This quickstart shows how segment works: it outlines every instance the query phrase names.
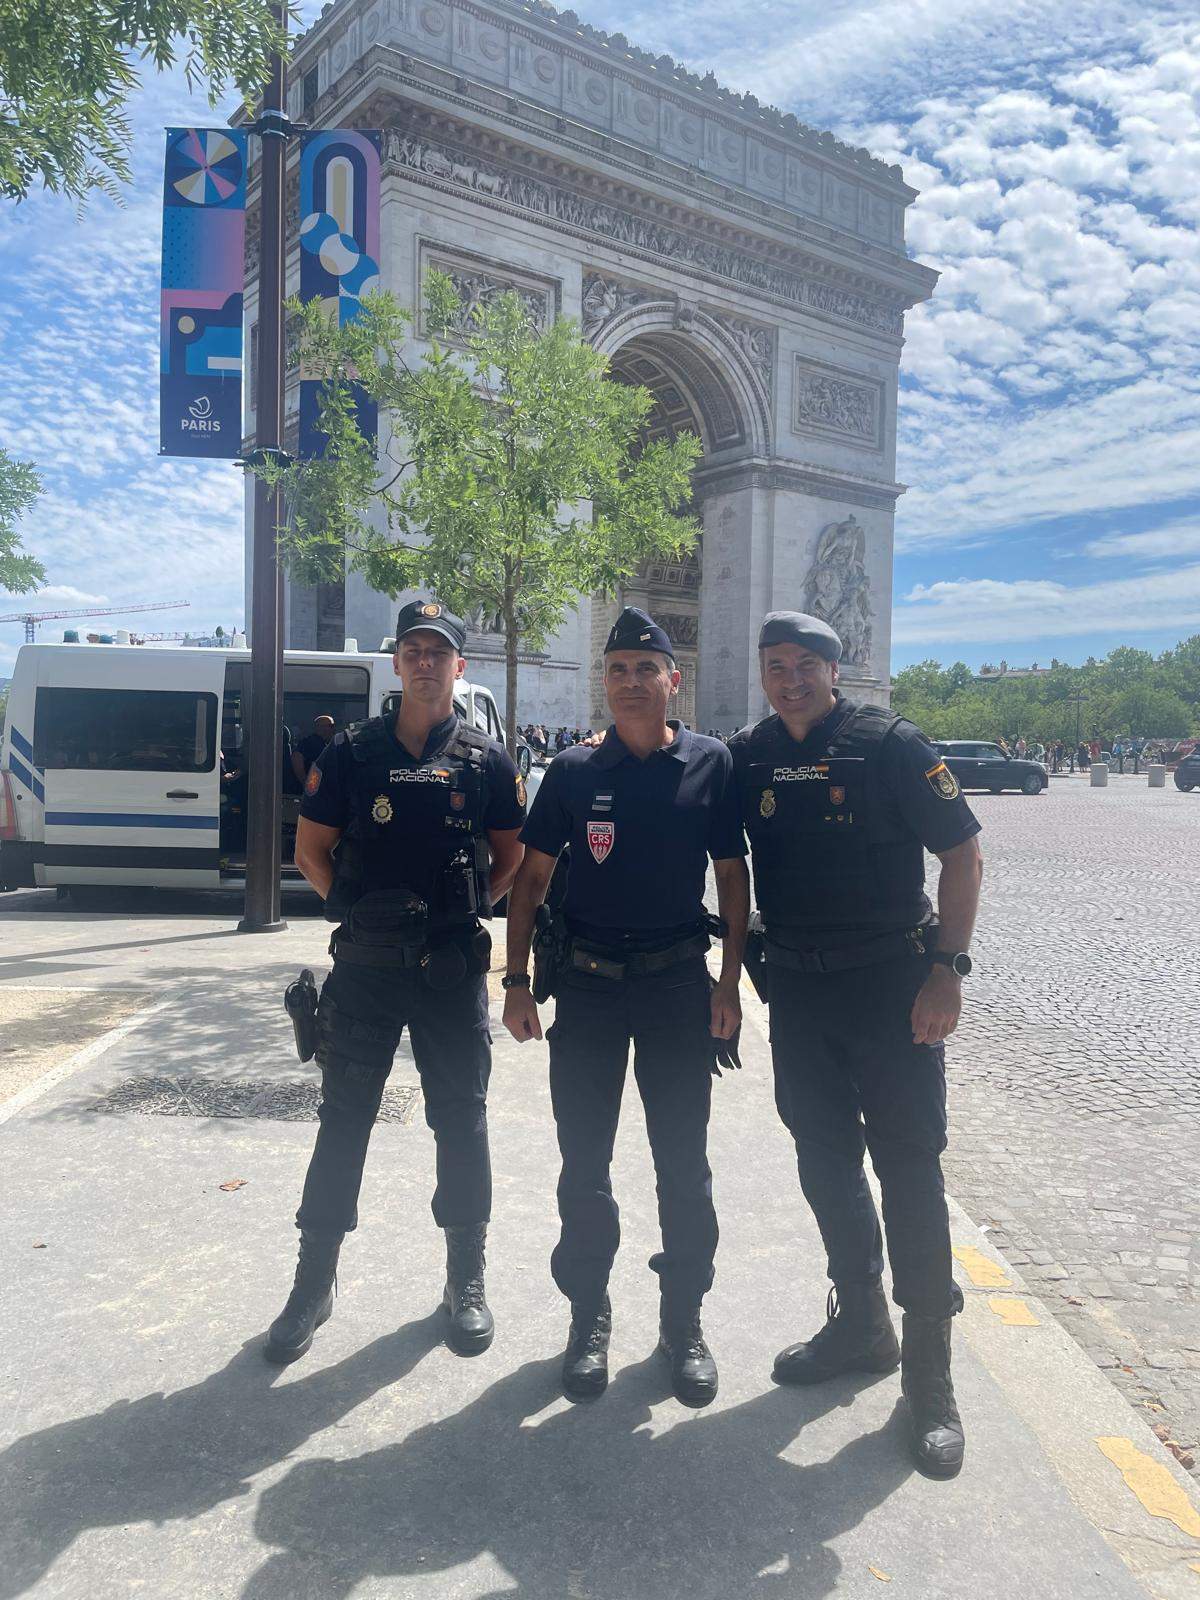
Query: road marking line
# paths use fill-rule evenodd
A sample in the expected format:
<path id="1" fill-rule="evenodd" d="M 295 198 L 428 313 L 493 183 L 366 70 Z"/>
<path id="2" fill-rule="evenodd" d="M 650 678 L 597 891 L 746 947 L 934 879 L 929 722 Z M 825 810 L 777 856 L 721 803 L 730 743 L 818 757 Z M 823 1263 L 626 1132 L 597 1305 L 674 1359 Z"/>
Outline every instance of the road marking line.
<path id="1" fill-rule="evenodd" d="M 1200 1538 L 1200 1512 L 1166 1467 L 1137 1448 L 1130 1439 L 1122 1437 L 1101 1437 L 1096 1440 L 1099 1449 L 1121 1472 L 1126 1484 L 1150 1515 L 1171 1521 L 1184 1534 Z"/>
<path id="2" fill-rule="evenodd" d="M 993 1295 L 988 1298 L 989 1307 L 1005 1326 L 1034 1327 L 1041 1326 L 1040 1322 L 1022 1298 Z"/>
<path id="3" fill-rule="evenodd" d="M 170 1004 L 172 1000 L 163 1000 L 136 1013 L 100 1035 L 58 1066 L 50 1070 L 0 1105 L 0 1124 L 5 1122 L 83 1067 L 87 1065 Z"/>
<path id="4" fill-rule="evenodd" d="M 1012 1282 L 1002 1267 L 972 1246 L 954 1246 L 952 1254 L 961 1263 L 975 1287 L 996 1288 L 1012 1288 Z"/>

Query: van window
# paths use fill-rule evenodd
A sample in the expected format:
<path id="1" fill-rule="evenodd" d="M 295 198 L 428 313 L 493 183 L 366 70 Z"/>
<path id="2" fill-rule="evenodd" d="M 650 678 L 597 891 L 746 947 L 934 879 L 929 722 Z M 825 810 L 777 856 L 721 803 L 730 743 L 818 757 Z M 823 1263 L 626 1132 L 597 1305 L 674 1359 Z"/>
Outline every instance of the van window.
<path id="1" fill-rule="evenodd" d="M 179 691 L 68 688 L 38 688 L 35 701 L 34 761 L 46 770 L 92 770 L 198 772 L 212 770 L 216 756 L 217 698 L 214 694 Z"/>

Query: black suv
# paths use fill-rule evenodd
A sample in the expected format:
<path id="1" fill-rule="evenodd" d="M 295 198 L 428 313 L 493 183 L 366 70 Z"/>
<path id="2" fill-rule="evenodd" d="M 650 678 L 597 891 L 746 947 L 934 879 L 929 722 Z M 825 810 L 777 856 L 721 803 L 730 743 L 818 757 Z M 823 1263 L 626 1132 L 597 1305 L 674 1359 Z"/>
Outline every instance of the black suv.
<path id="1" fill-rule="evenodd" d="M 1042 762 L 1007 756 L 996 743 L 981 741 L 938 741 L 934 747 L 944 759 L 945 764 L 962 789 L 988 790 L 996 795 L 1006 789 L 1015 789 L 1030 795 L 1037 795 L 1048 787 L 1048 773 Z"/>
<path id="2" fill-rule="evenodd" d="M 1174 771 L 1174 782 L 1180 790 L 1187 792 L 1200 787 L 1200 745 L 1180 760 Z"/>

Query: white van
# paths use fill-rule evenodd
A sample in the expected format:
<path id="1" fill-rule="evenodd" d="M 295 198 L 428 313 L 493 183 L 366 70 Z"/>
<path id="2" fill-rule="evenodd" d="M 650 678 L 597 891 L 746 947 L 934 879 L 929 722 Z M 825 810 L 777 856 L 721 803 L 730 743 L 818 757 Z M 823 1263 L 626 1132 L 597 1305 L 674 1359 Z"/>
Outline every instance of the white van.
<path id="1" fill-rule="evenodd" d="M 245 873 L 246 742 L 249 728 L 250 650 L 62 643 L 25 645 L 17 654 L 0 751 L 0 891 L 55 885 L 131 885 L 208 889 L 242 884 Z M 283 721 L 294 744 L 311 732 L 316 716 L 333 716 L 337 729 L 396 708 L 401 693 L 389 653 L 286 651 L 283 672 Z M 455 709 L 469 723 L 503 743 L 503 725 L 490 690 L 464 681 L 456 689 Z M 287 882 L 299 879 L 291 860 L 299 793 L 284 741 L 284 874 Z"/>

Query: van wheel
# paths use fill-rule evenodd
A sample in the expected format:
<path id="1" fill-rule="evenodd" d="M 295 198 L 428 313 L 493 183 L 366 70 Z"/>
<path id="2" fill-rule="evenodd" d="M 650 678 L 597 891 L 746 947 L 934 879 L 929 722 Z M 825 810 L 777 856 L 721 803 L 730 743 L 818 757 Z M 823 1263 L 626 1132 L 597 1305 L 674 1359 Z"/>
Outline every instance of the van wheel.
<path id="1" fill-rule="evenodd" d="M 989 792 L 993 795 L 1001 795 L 1003 792 L 1003 786 L 990 786 Z"/>
<path id="2" fill-rule="evenodd" d="M 128 891 L 118 886 L 96 885 L 71 885 L 69 891 L 70 899 L 76 909 L 103 911 L 114 909 Z"/>

